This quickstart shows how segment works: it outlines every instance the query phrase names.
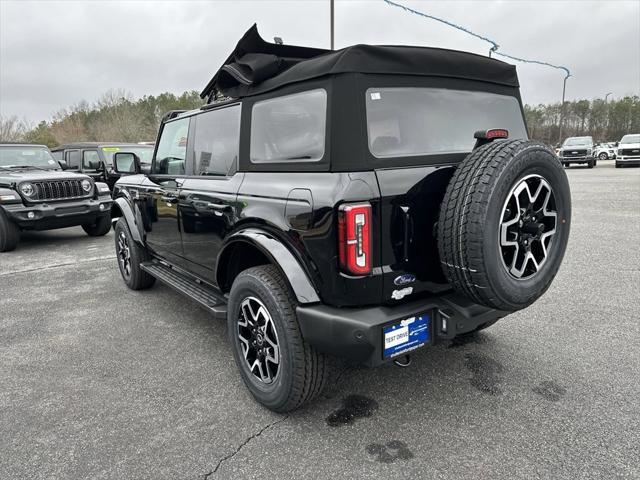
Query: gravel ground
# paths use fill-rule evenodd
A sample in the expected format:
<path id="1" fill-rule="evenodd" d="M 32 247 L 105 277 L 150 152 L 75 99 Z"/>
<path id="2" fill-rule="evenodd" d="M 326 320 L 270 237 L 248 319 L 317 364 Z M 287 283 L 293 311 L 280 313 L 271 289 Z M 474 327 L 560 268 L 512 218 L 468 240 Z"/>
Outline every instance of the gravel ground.
<path id="1" fill-rule="evenodd" d="M 611 162 L 599 162 L 597 169 L 568 169 L 574 205 L 572 233 L 565 261 L 551 289 L 537 303 L 468 340 L 425 349 L 413 356 L 412 367 L 353 368 L 337 361 L 337 374 L 321 400 L 286 417 L 258 407 L 242 384 L 227 344 L 224 323 L 210 319 L 206 312 L 162 285 L 141 293 L 127 290 L 119 276 L 113 253 L 113 234 L 94 240 L 77 228 L 26 235 L 18 251 L 0 255 L 0 479 L 57 479 L 350 478 L 640 478 L 640 169 L 614 169 Z"/>

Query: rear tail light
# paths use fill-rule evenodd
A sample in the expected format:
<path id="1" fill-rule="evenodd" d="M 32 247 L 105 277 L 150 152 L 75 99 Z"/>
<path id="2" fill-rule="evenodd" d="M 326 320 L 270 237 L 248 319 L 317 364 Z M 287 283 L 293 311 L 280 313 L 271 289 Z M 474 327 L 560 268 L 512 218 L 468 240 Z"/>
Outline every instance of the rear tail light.
<path id="1" fill-rule="evenodd" d="M 357 275 L 365 275 L 370 273 L 372 268 L 371 243 L 371 204 L 348 204 L 340 206 L 338 224 L 339 260 L 341 269 L 346 273 Z"/>

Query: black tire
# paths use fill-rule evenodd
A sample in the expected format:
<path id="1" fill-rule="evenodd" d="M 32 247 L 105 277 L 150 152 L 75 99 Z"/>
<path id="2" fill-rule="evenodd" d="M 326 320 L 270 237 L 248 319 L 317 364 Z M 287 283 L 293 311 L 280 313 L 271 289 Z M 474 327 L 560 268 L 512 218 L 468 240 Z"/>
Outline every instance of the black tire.
<path id="1" fill-rule="evenodd" d="M 598 156 L 598 160 L 599 158 L 602 162 L 603 161 L 608 159 L 608 154 L 606 152 L 601 152 Z"/>
<path id="2" fill-rule="evenodd" d="M 501 310 L 514 311 L 530 305 L 546 291 L 556 274 L 564 256 L 570 230 L 571 206 L 570 190 L 566 175 L 550 150 L 542 143 L 523 140 L 510 140 L 490 143 L 472 152 L 458 167 L 447 188 L 441 207 L 438 228 L 438 246 L 444 273 L 450 285 L 476 303 Z M 549 226 L 547 236 L 554 227 L 556 232 L 548 238 L 547 254 L 533 274 L 516 278 L 507 265 L 503 256 L 506 248 L 501 245 L 500 231 L 509 210 L 508 199 L 513 198 L 516 187 L 533 180 L 546 182 L 554 195 L 549 210 L 556 212 L 553 227 Z M 517 245 L 513 258 L 524 251 L 523 270 L 533 263 L 526 258 L 535 241 L 526 247 L 521 242 L 528 237 L 521 233 L 516 240 Z M 535 215 L 518 211 L 513 218 L 535 222 Z M 513 228 L 522 228 L 522 224 L 516 220 Z M 544 215 L 544 222 L 551 217 Z M 543 229 L 536 234 L 542 236 Z"/>
<path id="3" fill-rule="evenodd" d="M 595 164 L 595 160 L 591 160 L 587 162 L 587 167 L 590 169 L 594 168 Z"/>
<path id="4" fill-rule="evenodd" d="M 623 166 L 617 162 L 615 164 L 615 168 L 620 168 Z"/>
<path id="5" fill-rule="evenodd" d="M 111 229 L 111 219 L 110 215 L 104 215 L 97 218 L 93 224 L 86 224 L 82 225 L 83 230 L 90 236 L 94 237 L 106 235 Z"/>
<path id="6" fill-rule="evenodd" d="M 2 208 L 0 208 L 0 252 L 4 252 L 13 251 L 17 246 L 20 236 L 20 230 L 18 226 L 11 222 Z"/>
<path id="7" fill-rule="evenodd" d="M 122 217 L 116 222 L 115 229 L 115 245 L 119 270 L 126 285 L 133 290 L 141 290 L 149 288 L 155 284 L 155 278 L 140 268 L 140 264 L 151 259 L 150 255 L 144 248 L 134 241 L 125 219 Z M 128 268 L 126 267 L 124 247 L 128 249 Z"/>
<path id="8" fill-rule="evenodd" d="M 265 265 L 247 269 L 237 276 L 230 290 L 227 319 L 229 339 L 237 365 L 246 386 L 257 401 L 269 409 L 278 412 L 287 412 L 297 409 L 320 394 L 329 375 L 328 360 L 326 356 L 318 352 L 303 339 L 299 327 L 295 310 L 297 302 L 286 280 L 274 265 Z M 245 360 L 245 356 L 239 336 L 240 329 L 239 322 L 242 318 L 241 305 L 246 301 L 252 301 L 256 299 L 262 303 L 269 315 L 274 329 L 279 350 L 279 362 L 275 373 L 268 383 L 252 372 L 248 365 L 253 358 Z"/>

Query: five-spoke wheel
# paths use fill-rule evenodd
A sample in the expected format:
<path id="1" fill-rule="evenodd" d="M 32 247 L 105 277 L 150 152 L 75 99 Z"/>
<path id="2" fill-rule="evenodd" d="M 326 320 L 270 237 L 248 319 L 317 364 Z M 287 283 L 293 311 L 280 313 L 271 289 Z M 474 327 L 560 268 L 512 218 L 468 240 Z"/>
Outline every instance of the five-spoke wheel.
<path id="1" fill-rule="evenodd" d="M 237 323 L 238 336 L 246 364 L 252 374 L 259 380 L 267 384 L 272 383 L 278 375 L 280 360 L 280 352 L 278 344 L 278 336 L 271 315 L 263 303 L 257 298 L 250 296 L 242 301 Z"/>
<path id="2" fill-rule="evenodd" d="M 500 228 L 500 247 L 504 266 L 513 277 L 520 279 L 528 278 L 536 274 L 544 264 L 549 254 L 557 224 L 557 214 L 553 190 L 547 181 L 539 175 L 528 175 L 517 182 L 507 197 L 502 212 Z"/>

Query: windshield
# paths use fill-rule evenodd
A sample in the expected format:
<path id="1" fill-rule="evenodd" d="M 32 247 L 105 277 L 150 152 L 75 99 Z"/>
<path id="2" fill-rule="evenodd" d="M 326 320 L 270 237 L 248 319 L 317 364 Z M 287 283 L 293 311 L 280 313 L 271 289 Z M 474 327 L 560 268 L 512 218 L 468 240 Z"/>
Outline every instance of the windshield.
<path id="1" fill-rule="evenodd" d="M 475 142 L 474 133 L 479 130 L 491 128 L 506 128 L 509 132 L 509 138 L 528 138 L 518 100 L 514 97 L 478 91 L 468 91 L 434 88 L 373 88 L 366 91 L 366 107 L 369 149 L 376 158 L 397 157 L 462 152 L 471 152 Z"/>
<path id="2" fill-rule="evenodd" d="M 104 155 L 106 164 L 112 165 L 114 154 L 118 152 L 128 152 L 136 154 L 140 159 L 141 164 L 151 164 L 153 154 L 154 150 L 154 146 L 129 146 L 123 145 L 115 146 L 102 147 L 102 151 Z"/>
<path id="3" fill-rule="evenodd" d="M 631 144 L 640 143 L 640 134 L 634 134 L 632 135 L 626 135 L 621 139 L 620 144 Z"/>
<path id="4" fill-rule="evenodd" d="M 52 156 L 48 148 L 41 146 L 17 145 L 11 146 L 0 146 L 0 167 L 20 167 L 31 166 L 41 168 L 55 169 L 60 168 Z"/>
<path id="5" fill-rule="evenodd" d="M 585 146 L 592 145 L 593 141 L 592 141 L 591 137 L 574 137 L 572 138 L 565 139 L 564 146 Z"/>

